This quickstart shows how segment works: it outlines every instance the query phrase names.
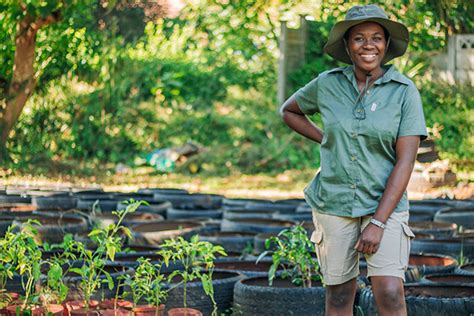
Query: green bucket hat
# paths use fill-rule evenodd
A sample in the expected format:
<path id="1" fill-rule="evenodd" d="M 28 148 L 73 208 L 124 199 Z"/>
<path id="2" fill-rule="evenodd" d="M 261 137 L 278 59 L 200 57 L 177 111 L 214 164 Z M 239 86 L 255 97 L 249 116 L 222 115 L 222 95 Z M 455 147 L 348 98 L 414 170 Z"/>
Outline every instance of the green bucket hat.
<path id="1" fill-rule="evenodd" d="M 390 39 L 387 50 L 382 62 L 382 65 L 393 59 L 404 54 L 408 45 L 409 39 L 409 34 L 408 30 L 403 24 L 390 20 L 384 11 L 379 7 L 375 5 L 369 5 L 361 6 L 357 5 L 350 8 L 346 15 L 345 20 L 337 22 L 333 27 L 330 33 L 328 41 L 324 47 L 324 51 L 335 59 L 348 64 L 353 64 L 346 50 L 345 44 L 343 39 L 346 32 L 353 26 L 366 22 L 374 22 L 380 24 L 388 31 Z"/>

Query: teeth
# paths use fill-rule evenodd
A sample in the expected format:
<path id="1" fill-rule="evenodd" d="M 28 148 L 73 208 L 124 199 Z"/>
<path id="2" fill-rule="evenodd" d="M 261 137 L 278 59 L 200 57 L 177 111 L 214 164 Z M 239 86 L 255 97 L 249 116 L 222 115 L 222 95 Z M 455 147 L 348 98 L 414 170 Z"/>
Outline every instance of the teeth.
<path id="1" fill-rule="evenodd" d="M 361 55 L 361 57 L 369 58 L 377 56 L 374 54 L 371 55 Z"/>

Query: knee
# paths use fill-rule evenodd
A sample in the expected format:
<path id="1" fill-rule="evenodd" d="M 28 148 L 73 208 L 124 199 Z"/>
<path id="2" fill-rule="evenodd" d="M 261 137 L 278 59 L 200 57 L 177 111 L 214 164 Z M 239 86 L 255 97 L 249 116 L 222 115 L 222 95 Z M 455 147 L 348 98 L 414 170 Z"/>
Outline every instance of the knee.
<path id="1" fill-rule="evenodd" d="M 375 290 L 374 288 L 374 293 L 376 300 L 380 304 L 376 304 L 383 307 L 388 310 L 398 310 L 404 308 L 405 304 L 404 299 L 404 295 L 403 286 L 399 286 L 398 284 L 387 284 Z"/>
<path id="2" fill-rule="evenodd" d="M 332 308 L 339 309 L 343 309 L 347 307 L 348 306 L 352 306 L 354 298 L 353 292 L 351 288 L 343 287 L 337 287 L 339 288 L 334 288 L 326 291 L 327 298 L 327 302 Z"/>

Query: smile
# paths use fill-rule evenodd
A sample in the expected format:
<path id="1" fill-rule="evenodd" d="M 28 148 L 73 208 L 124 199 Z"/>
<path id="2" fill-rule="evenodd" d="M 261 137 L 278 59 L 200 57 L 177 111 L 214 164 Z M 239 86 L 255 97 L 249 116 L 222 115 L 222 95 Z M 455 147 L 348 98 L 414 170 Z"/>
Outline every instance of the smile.
<path id="1" fill-rule="evenodd" d="M 361 54 L 360 56 L 363 61 L 367 62 L 371 62 L 375 61 L 375 60 L 377 56 L 377 54 Z"/>

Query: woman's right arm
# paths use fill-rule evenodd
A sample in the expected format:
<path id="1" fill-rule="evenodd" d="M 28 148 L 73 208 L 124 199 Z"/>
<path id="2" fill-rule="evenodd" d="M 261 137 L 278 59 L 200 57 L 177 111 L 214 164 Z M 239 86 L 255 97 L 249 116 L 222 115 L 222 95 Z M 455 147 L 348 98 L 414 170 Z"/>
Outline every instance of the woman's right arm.
<path id="1" fill-rule="evenodd" d="M 280 109 L 280 113 L 284 122 L 292 129 L 298 133 L 320 144 L 323 138 L 323 131 L 318 127 L 303 113 L 298 105 L 294 96 L 292 96 L 284 102 Z"/>

